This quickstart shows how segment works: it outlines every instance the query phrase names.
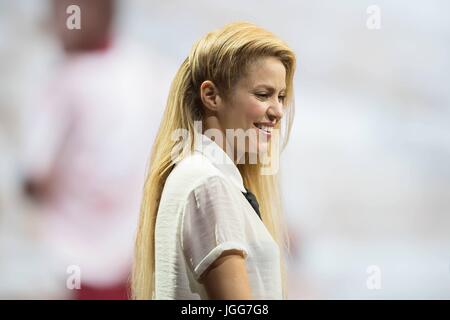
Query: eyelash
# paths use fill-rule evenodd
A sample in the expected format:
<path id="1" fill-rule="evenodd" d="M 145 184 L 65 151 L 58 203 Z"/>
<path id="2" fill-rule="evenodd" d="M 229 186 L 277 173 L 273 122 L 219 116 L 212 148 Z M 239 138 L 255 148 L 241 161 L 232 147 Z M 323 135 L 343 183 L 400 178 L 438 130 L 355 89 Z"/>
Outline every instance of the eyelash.
<path id="1" fill-rule="evenodd" d="M 269 94 L 267 94 L 257 93 L 256 96 L 260 98 L 265 98 L 266 100 L 269 96 Z M 281 102 L 283 102 L 284 103 L 286 96 L 283 95 L 278 97 L 280 101 L 281 98 Z"/>

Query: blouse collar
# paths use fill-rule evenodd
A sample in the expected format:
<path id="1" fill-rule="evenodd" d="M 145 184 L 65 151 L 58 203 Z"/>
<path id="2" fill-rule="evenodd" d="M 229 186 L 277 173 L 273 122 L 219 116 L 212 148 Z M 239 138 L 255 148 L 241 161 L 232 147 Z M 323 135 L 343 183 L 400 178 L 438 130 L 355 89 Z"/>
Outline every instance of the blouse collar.
<path id="1" fill-rule="evenodd" d="M 243 179 L 236 165 L 233 161 L 228 155 L 219 145 L 204 134 L 196 134 L 196 138 L 195 142 L 194 149 L 204 155 L 208 159 L 212 162 L 215 167 L 228 178 L 229 178 L 234 185 L 239 188 L 241 192 L 246 192 L 246 190 L 243 183 Z"/>

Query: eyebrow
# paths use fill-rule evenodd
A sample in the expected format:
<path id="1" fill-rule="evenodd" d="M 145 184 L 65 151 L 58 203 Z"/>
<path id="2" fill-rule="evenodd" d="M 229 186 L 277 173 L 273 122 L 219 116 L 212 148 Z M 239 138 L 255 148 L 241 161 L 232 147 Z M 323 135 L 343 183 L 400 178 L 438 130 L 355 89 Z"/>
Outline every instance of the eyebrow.
<path id="1" fill-rule="evenodd" d="M 272 92 L 276 91 L 277 90 L 273 87 L 269 85 L 261 84 L 254 87 L 256 88 L 253 89 L 258 89 L 263 88 L 268 90 Z M 285 87 L 281 89 L 280 92 L 285 91 L 286 91 L 286 87 Z"/>

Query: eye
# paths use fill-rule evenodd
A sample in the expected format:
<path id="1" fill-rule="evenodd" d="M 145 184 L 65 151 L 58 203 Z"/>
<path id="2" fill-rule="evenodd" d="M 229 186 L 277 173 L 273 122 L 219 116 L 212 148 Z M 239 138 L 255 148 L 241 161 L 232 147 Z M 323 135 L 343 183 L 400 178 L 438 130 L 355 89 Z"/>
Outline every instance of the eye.
<path id="1" fill-rule="evenodd" d="M 267 99 L 269 96 L 269 94 L 265 93 L 255 93 L 256 96 L 261 99 Z"/>
<path id="2" fill-rule="evenodd" d="M 282 95 L 278 97 L 279 101 L 283 103 L 284 103 L 284 102 L 286 98 L 286 96 L 284 95 Z"/>

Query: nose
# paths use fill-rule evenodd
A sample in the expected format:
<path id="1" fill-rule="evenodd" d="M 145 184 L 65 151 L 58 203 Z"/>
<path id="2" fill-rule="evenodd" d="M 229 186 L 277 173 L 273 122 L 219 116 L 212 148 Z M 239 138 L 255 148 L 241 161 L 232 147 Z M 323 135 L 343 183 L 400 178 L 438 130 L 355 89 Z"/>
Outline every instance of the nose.
<path id="1" fill-rule="evenodd" d="M 284 114 L 283 109 L 283 105 L 281 102 L 277 101 L 272 103 L 271 104 L 267 111 L 267 114 L 270 120 L 271 121 L 276 123 L 281 120 Z"/>

